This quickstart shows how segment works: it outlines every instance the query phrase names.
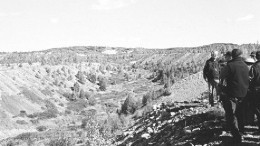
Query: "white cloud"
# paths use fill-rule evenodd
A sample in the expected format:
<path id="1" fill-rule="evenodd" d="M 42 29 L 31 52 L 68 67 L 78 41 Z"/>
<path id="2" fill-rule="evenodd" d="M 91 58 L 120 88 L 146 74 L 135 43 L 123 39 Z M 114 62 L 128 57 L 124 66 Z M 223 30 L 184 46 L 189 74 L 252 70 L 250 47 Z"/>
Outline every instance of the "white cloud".
<path id="1" fill-rule="evenodd" d="M 7 13 L 1 12 L 0 13 L 0 17 L 4 17 L 7 16 Z"/>
<path id="2" fill-rule="evenodd" d="M 0 17 L 9 17 L 9 16 L 13 17 L 17 16 L 21 16 L 23 14 L 20 12 L 9 12 L 11 13 L 0 12 Z"/>
<path id="3" fill-rule="evenodd" d="M 136 2 L 138 0 L 97 0 L 97 3 L 93 5 L 92 6 L 93 9 L 100 10 L 107 10 L 120 8 L 125 7 L 132 4 Z"/>
<path id="4" fill-rule="evenodd" d="M 57 18 L 51 18 L 50 21 L 52 24 L 56 24 L 59 23 L 59 19 Z"/>
<path id="5" fill-rule="evenodd" d="M 12 12 L 11 11 L 10 16 L 21 16 L 23 14 L 20 12 Z"/>
<path id="6" fill-rule="evenodd" d="M 237 21 L 240 21 L 238 22 L 243 21 L 249 21 L 255 18 L 256 17 L 252 14 L 247 15 L 242 17 L 237 18 Z"/>

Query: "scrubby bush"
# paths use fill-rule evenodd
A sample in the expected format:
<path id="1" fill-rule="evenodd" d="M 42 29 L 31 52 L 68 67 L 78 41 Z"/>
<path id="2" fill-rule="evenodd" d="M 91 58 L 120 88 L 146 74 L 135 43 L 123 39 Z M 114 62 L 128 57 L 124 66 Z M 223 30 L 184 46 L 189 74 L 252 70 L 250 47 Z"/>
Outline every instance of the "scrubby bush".
<path id="1" fill-rule="evenodd" d="M 76 83 L 74 83 L 73 90 L 76 94 L 77 93 L 80 91 L 80 86 L 77 81 Z"/>
<path id="2" fill-rule="evenodd" d="M 76 101 L 72 101 L 67 104 L 67 109 L 72 111 L 81 112 L 79 111 L 84 110 L 84 108 L 88 107 L 88 103 L 89 105 L 88 101 L 82 100 L 83 99 L 79 99 Z"/>
<path id="3" fill-rule="evenodd" d="M 71 74 L 67 79 L 69 81 L 71 81 L 73 78 Z"/>
<path id="4" fill-rule="evenodd" d="M 61 138 L 57 139 L 54 139 L 50 140 L 50 143 L 49 141 L 48 146 L 73 146 L 76 144 L 72 143 L 73 142 L 69 139 L 71 138 Z"/>
<path id="5" fill-rule="evenodd" d="M 86 80 L 84 74 L 80 71 L 79 70 L 76 76 L 78 79 L 78 80 L 81 84 L 85 84 L 86 82 Z"/>
<path id="6" fill-rule="evenodd" d="M 79 98 L 84 99 L 89 99 L 90 95 L 87 91 L 86 93 L 82 88 L 80 91 Z"/>
<path id="7" fill-rule="evenodd" d="M 62 70 L 65 74 L 66 71 L 66 68 L 63 66 L 62 65 L 61 72 Z"/>
<path id="8" fill-rule="evenodd" d="M 48 67 L 45 68 L 46 73 L 50 74 L 51 73 L 51 69 Z"/>
<path id="9" fill-rule="evenodd" d="M 111 71 L 112 68 L 111 65 L 108 64 L 106 67 L 107 72 L 108 71 Z"/>
<path id="10" fill-rule="evenodd" d="M 87 78 L 90 82 L 95 84 L 97 79 L 96 75 L 93 73 L 89 73 L 87 76 Z"/>
<path id="11" fill-rule="evenodd" d="M 88 99 L 88 101 L 89 105 L 94 106 L 96 103 L 97 102 L 94 96 L 90 96 Z"/>
<path id="12" fill-rule="evenodd" d="M 143 106 L 148 105 L 146 104 L 152 101 L 152 97 L 150 96 L 152 96 L 150 92 L 148 94 L 147 92 L 144 96 L 143 94 L 142 102 Z"/>
<path id="13" fill-rule="evenodd" d="M 127 73 L 125 73 L 124 76 L 127 81 L 129 81 L 130 77 L 131 76 Z"/>
<path id="14" fill-rule="evenodd" d="M 41 77 L 37 72 L 35 76 L 35 77 L 39 79 L 41 78 Z"/>
<path id="15" fill-rule="evenodd" d="M 98 88 L 102 91 L 105 91 L 107 87 L 107 82 L 106 78 L 102 77 L 99 77 L 98 80 L 99 80 L 99 84 L 97 85 L 101 86 Z"/>
<path id="16" fill-rule="evenodd" d="M 135 98 L 133 94 L 131 93 L 129 93 L 128 96 L 124 102 L 121 108 L 121 113 L 126 114 L 132 113 L 130 114 L 132 114 L 137 110 L 138 106 L 138 100 L 136 99 Z"/>
<path id="17" fill-rule="evenodd" d="M 101 133 L 106 137 L 104 138 L 109 138 L 114 137 L 117 131 L 121 131 L 121 129 L 123 126 L 119 117 L 118 114 L 114 113 L 111 113 L 110 115 L 109 113 L 107 119 L 103 122 L 105 123 L 102 123 L 100 131 L 101 131 Z"/>
<path id="18" fill-rule="evenodd" d="M 39 126 L 35 128 L 37 129 L 37 131 L 41 132 L 47 130 L 47 127 L 45 126 Z"/>
<path id="19" fill-rule="evenodd" d="M 147 93 L 143 96 L 142 102 L 143 106 L 147 105 L 149 103 L 153 100 L 157 99 L 165 94 L 165 90 L 164 89 L 160 89 L 156 91 L 151 91 Z"/>
<path id="20" fill-rule="evenodd" d="M 53 83 L 53 85 L 58 86 L 59 86 L 59 82 L 58 79 L 55 79 Z"/>
<path id="21" fill-rule="evenodd" d="M 84 99 L 85 99 L 85 93 L 83 89 L 80 90 L 79 98 Z"/>
<path id="22" fill-rule="evenodd" d="M 28 123 L 26 121 L 22 120 L 17 120 L 16 123 L 22 125 L 27 125 Z"/>
<path id="23" fill-rule="evenodd" d="M 30 115 L 27 116 L 30 118 L 36 118 L 36 117 L 40 120 L 48 119 L 55 118 L 57 117 L 58 111 L 57 110 L 49 109 L 43 112 L 34 113 Z"/>

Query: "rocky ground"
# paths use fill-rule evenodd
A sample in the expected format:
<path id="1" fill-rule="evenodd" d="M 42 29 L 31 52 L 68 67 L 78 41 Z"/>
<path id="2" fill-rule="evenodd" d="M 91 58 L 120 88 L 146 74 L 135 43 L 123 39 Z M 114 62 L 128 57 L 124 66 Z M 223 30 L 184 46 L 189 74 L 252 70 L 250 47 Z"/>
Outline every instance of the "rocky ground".
<path id="1" fill-rule="evenodd" d="M 202 101 L 205 99 L 198 99 L 197 101 L 189 102 L 176 102 L 168 105 L 163 103 L 158 105 L 153 105 L 153 111 L 148 113 L 143 117 L 136 119 L 135 125 L 125 131 L 122 136 L 117 137 L 117 145 L 123 146 L 127 146 L 131 145 L 136 146 L 144 146 L 148 145 L 159 146 L 168 146 L 185 145 L 189 146 L 198 145 L 218 145 L 222 146 L 239 145 L 234 143 L 233 145 L 230 132 L 225 129 L 225 125 L 224 112 L 221 103 L 216 103 L 215 107 L 208 107 L 208 103 Z M 243 137 L 243 141 L 240 145 L 247 145 L 249 146 L 260 145 L 260 136 L 257 132 L 257 126 L 246 126 L 245 134 L 244 132 Z"/>

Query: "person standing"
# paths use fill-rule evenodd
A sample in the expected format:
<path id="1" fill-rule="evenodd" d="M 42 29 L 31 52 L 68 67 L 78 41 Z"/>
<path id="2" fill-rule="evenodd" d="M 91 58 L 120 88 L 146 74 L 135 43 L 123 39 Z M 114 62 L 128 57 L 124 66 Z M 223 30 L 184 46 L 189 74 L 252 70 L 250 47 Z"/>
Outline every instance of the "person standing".
<path id="1" fill-rule="evenodd" d="M 251 58 L 255 60 L 253 61 L 257 61 L 256 56 L 256 52 L 254 51 L 252 51 L 250 55 Z"/>
<path id="2" fill-rule="evenodd" d="M 231 53 L 232 53 L 232 60 L 230 60 L 227 64 L 223 73 L 222 74 L 221 78 L 226 81 L 227 86 L 226 87 L 227 99 L 223 101 L 223 106 L 225 106 L 226 118 L 227 125 L 230 129 L 231 133 L 233 137 L 234 143 L 241 143 L 242 139 L 242 137 L 241 133 L 245 132 L 244 131 L 243 118 L 242 106 L 243 107 L 241 103 L 245 96 L 246 96 L 249 85 L 249 70 L 247 66 L 243 60 L 241 56 L 242 55 L 242 51 L 238 49 L 233 49 Z"/>
<path id="3" fill-rule="evenodd" d="M 252 102 L 250 102 L 253 108 L 253 110 L 257 117 L 258 123 L 257 121 L 258 128 L 258 132 L 260 132 L 260 51 L 257 51 L 256 54 L 256 58 L 257 60 L 252 66 L 249 73 L 250 80 L 250 84 L 249 88 L 252 92 L 252 99 L 250 101 Z"/>
<path id="4" fill-rule="evenodd" d="M 217 90 L 219 81 L 219 63 L 217 59 L 218 51 L 212 51 L 211 54 L 211 58 L 206 61 L 203 71 L 203 77 L 208 84 L 209 96 L 209 102 L 211 106 L 214 106 L 214 97 L 213 92 L 215 88 L 215 90 L 217 94 Z M 215 95 L 218 96 L 218 95 L 219 94 Z"/>
<path id="5" fill-rule="evenodd" d="M 251 104 L 252 100 L 253 93 L 251 89 L 249 88 L 245 99 L 242 101 L 243 107 L 243 117 L 244 115 L 243 120 L 245 125 L 252 125 L 254 122 L 254 115 L 253 108 L 251 107 L 255 106 Z M 244 62 L 246 63 L 249 69 L 250 70 L 252 66 L 255 62 L 255 60 L 254 59 L 250 57 L 251 58 L 245 58 Z M 249 81 L 250 79 L 250 74 L 249 76 Z M 250 82 L 249 85 L 250 87 Z"/>

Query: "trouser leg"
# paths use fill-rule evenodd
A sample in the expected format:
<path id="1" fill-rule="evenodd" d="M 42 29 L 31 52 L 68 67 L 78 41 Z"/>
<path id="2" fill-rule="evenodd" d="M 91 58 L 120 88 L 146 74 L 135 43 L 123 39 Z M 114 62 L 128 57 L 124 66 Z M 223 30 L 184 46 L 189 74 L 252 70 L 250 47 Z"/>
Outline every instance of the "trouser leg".
<path id="1" fill-rule="evenodd" d="M 212 84 L 211 88 L 212 87 L 211 91 L 210 104 L 212 106 L 214 106 L 214 86 Z"/>
<path id="2" fill-rule="evenodd" d="M 236 116 L 236 111 L 238 107 L 236 102 L 231 100 L 227 100 L 225 104 L 226 110 L 227 126 L 228 127 L 230 128 L 231 134 L 232 134 L 234 138 L 240 139 L 241 137 L 240 133 L 239 132 L 238 123 L 237 114 Z M 241 120 L 240 118 L 239 120 Z"/>
<path id="3" fill-rule="evenodd" d="M 211 81 L 208 82 L 209 94 L 209 104 L 212 106 L 214 106 L 213 93 L 213 87 L 211 83 Z"/>
<path id="4" fill-rule="evenodd" d="M 237 104 L 237 108 L 236 109 L 235 114 L 237 118 L 237 120 L 238 128 L 240 132 L 244 132 L 244 116 L 245 118 L 244 111 L 244 103 L 240 102 L 237 102 L 239 103 L 235 103 Z"/>
<path id="5" fill-rule="evenodd" d="M 257 117 L 257 122 L 258 130 L 260 130 L 260 107 L 258 106 L 260 106 L 259 104 L 256 108 L 255 106 L 255 113 Z"/>
<path id="6" fill-rule="evenodd" d="M 254 98 L 254 100 L 252 100 L 252 102 L 254 114 L 256 114 L 257 118 L 257 125 L 260 130 L 260 100 L 258 99 L 257 98 L 257 94 Z M 259 93 L 258 96 L 260 96 Z"/>

